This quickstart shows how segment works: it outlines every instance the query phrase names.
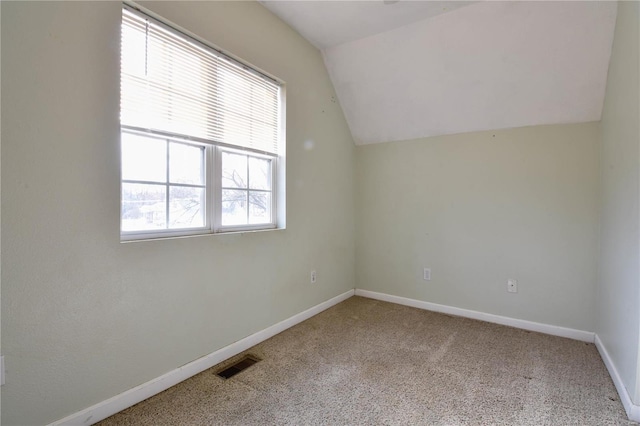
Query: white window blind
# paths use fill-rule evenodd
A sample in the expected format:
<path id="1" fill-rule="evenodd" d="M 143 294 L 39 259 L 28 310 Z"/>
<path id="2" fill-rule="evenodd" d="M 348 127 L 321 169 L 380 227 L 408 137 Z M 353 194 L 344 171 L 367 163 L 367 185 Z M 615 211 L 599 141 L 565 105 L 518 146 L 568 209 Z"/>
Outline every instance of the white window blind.
<path id="1" fill-rule="evenodd" d="M 218 52 L 189 38 L 157 21 L 137 11 L 126 8 L 123 12 L 121 76 L 121 126 L 158 134 L 189 138 L 274 154 L 278 154 L 280 86 L 271 80 L 241 65 Z"/>

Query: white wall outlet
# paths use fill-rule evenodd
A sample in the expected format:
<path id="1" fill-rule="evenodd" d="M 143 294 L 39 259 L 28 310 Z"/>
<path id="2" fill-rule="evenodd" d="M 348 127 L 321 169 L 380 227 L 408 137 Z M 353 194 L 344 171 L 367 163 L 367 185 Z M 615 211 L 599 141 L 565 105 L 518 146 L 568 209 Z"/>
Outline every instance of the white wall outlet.
<path id="1" fill-rule="evenodd" d="M 5 383 L 5 369 L 4 356 L 0 356 L 0 386 L 4 385 Z"/>
<path id="2" fill-rule="evenodd" d="M 316 283 L 317 279 L 317 272 L 314 270 L 312 270 L 310 274 L 310 282 L 312 283 Z"/>
<path id="3" fill-rule="evenodd" d="M 431 279 L 431 269 L 429 268 L 424 268 L 423 273 L 423 279 L 427 281 L 430 281 Z"/>
<path id="4" fill-rule="evenodd" d="M 517 293 L 518 289 L 517 288 L 517 280 L 513 279 L 508 279 L 507 284 L 507 291 L 511 293 Z"/>

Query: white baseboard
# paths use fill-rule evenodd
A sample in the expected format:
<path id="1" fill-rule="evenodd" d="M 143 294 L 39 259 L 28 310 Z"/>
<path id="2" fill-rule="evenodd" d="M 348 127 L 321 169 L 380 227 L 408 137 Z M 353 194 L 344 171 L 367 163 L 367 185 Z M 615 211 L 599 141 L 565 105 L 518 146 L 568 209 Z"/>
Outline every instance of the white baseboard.
<path id="1" fill-rule="evenodd" d="M 595 334 L 590 332 L 540 323 L 507 317 L 443 305 L 381 293 L 359 289 L 355 289 L 355 295 L 364 297 L 408 306 L 422 309 L 437 312 L 479 320 L 513 327 L 572 339 L 586 342 L 593 343 Z"/>
<path id="2" fill-rule="evenodd" d="M 595 338 L 595 344 L 613 381 L 629 419 L 633 421 L 640 422 L 640 406 L 633 403 L 629 394 L 611 358 L 599 336 L 596 333 Z"/>
<path id="3" fill-rule="evenodd" d="M 163 375 L 97 404 L 52 423 L 50 426 L 69 425 L 91 425 L 163 391 L 201 372 L 214 366 L 223 361 L 248 349 L 301 322 L 312 317 L 325 310 L 345 300 L 354 295 L 354 290 L 351 290 L 315 306 L 256 333 L 178 368 Z"/>

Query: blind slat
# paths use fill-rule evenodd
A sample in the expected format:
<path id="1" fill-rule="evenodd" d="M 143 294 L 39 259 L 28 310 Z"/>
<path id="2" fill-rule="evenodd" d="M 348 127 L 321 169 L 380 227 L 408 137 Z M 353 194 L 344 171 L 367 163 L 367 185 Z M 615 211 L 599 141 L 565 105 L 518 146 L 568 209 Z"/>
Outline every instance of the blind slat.
<path id="1" fill-rule="evenodd" d="M 246 113 L 253 115 L 259 120 L 269 117 L 273 120 L 277 120 L 277 110 L 274 110 L 271 106 L 273 102 L 277 102 L 277 98 L 272 99 L 268 96 L 264 99 L 250 101 L 251 94 L 235 91 L 228 93 L 223 93 L 218 96 L 203 97 L 197 90 L 177 90 L 163 86 L 162 83 L 158 83 L 135 77 L 125 76 L 123 79 L 123 83 L 130 92 L 130 99 L 134 100 L 139 97 L 143 100 L 155 93 L 162 95 L 170 95 L 181 96 L 189 98 L 194 102 L 214 108 L 221 108 L 228 111 L 241 114 Z M 203 87 L 205 92 L 209 90 L 215 90 L 214 86 L 207 85 Z M 250 113 L 245 109 L 248 105 L 250 108 Z"/>
<path id="2" fill-rule="evenodd" d="M 209 140 L 212 142 L 265 151 L 274 154 L 278 153 L 280 106 L 279 85 L 228 59 L 213 49 L 208 49 L 184 35 L 140 13 L 123 9 L 121 79 L 121 125 Z"/>

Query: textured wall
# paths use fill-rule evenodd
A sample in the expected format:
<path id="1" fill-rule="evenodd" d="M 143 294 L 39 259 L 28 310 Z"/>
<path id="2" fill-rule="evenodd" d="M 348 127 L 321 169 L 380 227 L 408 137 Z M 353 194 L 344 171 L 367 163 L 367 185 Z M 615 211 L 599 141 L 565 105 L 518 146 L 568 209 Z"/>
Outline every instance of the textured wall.
<path id="1" fill-rule="evenodd" d="M 594 318 L 598 225 L 598 123 L 540 126 L 489 132 L 481 132 L 386 144 L 361 146 L 356 149 L 357 174 L 356 277 L 359 288 L 488 313 L 589 331 L 594 331 Z M 519 280 L 519 293 L 506 293 L 506 283 L 510 277 Z M 422 279 L 423 266 L 432 268 L 432 281 Z"/>
<path id="2" fill-rule="evenodd" d="M 167 2 L 145 6 L 287 82 L 287 230 L 199 237 L 122 244 L 119 237 L 119 38 L 121 6 L 119 2 L 2 2 L 2 348 L 7 364 L 7 383 L 2 392 L 2 424 L 36 425 L 51 422 L 113 396 L 353 288 L 354 270 L 353 142 L 319 52 L 257 2 Z M 318 284 L 309 285 L 309 270 L 318 270 Z"/>
<path id="3" fill-rule="evenodd" d="M 611 357 L 631 397 L 636 404 L 640 404 L 640 394 L 635 388 L 639 383 L 636 378 L 640 371 L 638 364 L 640 313 L 640 209 L 640 128 L 639 41 L 640 3 L 635 2 L 620 2 L 601 127 L 602 136 L 602 213 L 600 265 L 599 272 L 597 333 Z"/>

